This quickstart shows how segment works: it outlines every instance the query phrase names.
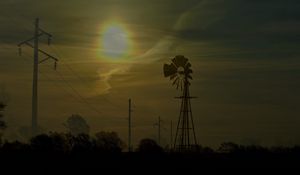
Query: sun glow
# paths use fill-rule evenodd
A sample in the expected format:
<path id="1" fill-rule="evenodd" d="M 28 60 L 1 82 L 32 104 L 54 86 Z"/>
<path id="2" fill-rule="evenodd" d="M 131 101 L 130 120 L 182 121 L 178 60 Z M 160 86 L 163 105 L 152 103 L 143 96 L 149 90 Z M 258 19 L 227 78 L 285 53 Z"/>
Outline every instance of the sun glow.
<path id="1" fill-rule="evenodd" d="M 101 44 L 101 55 L 111 59 L 118 59 L 125 58 L 130 54 L 131 48 L 131 44 L 129 36 L 129 32 L 121 25 L 117 23 L 111 23 L 104 27 L 102 31 Z"/>

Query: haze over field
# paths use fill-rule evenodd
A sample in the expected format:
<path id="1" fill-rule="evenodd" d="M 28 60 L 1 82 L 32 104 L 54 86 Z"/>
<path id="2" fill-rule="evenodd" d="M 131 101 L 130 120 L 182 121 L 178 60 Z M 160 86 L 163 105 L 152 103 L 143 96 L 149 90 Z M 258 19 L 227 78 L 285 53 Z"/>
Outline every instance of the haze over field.
<path id="1" fill-rule="evenodd" d="M 17 131 L 19 127 L 31 125 L 32 49 L 23 46 L 23 55 L 19 58 L 17 44 L 33 35 L 34 19 L 39 16 L 42 28 L 53 34 L 52 46 L 48 47 L 46 38 L 41 38 L 41 48 L 54 55 L 60 59 L 57 72 L 52 69 L 52 62 L 46 62 L 40 65 L 39 88 L 39 125 L 46 130 L 65 131 L 63 124 L 71 114 L 80 114 L 87 120 L 93 133 L 100 130 L 117 131 L 124 141 L 127 137 L 128 98 L 131 98 L 133 103 L 133 140 L 135 144 L 142 138 L 147 137 L 156 139 L 156 130 L 153 126 L 159 114 L 165 122 L 163 126 L 167 129 L 162 132 L 164 143 L 169 143 L 169 123 L 178 119 L 179 101 L 173 98 L 180 94 L 163 75 L 162 69 L 163 63 L 169 63 L 170 59 L 179 54 L 185 55 L 190 61 L 194 72 L 190 95 L 199 97 L 192 100 L 192 105 L 198 142 L 204 145 L 215 146 L 224 141 L 232 141 L 243 144 L 288 145 L 300 144 L 300 111 L 299 107 L 300 95 L 300 49 L 300 2 L 296 0 L 226 0 L 147 0 L 91 0 L 87 2 L 80 0 L 46 0 L 42 1 L 32 0 L 7 0 L 0 3 L 0 81 L 10 98 L 5 114 L 8 127 L 6 134 L 7 138 L 19 137 Z"/>

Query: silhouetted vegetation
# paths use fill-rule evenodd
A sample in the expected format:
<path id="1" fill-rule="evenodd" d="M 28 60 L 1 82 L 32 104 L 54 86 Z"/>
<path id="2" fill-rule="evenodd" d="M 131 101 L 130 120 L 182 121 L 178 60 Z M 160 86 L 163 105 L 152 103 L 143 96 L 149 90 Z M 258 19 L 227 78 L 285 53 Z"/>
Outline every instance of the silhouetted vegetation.
<path id="1" fill-rule="evenodd" d="M 183 153 L 179 153 L 173 150 L 165 149 L 160 146 L 152 139 L 142 139 L 137 146 L 135 152 L 128 153 L 125 144 L 115 132 L 107 132 L 101 131 L 92 136 L 85 134 L 74 135 L 70 133 L 61 133 L 51 132 L 48 134 L 41 134 L 30 139 L 29 142 L 23 143 L 18 141 L 10 142 L 4 142 L 0 147 L 0 157 L 4 160 L 10 162 L 7 166 L 18 164 L 30 167 L 32 163 L 38 164 L 39 168 L 47 169 L 54 172 L 55 168 L 61 168 L 65 170 L 69 173 L 77 173 L 84 170 L 81 174 L 87 173 L 86 171 L 97 168 L 101 169 L 109 167 L 109 171 L 118 169 L 124 171 L 129 167 L 134 165 L 136 169 L 140 168 L 147 169 L 147 172 L 153 172 L 158 169 L 162 169 L 176 173 L 178 169 L 186 168 L 189 171 L 208 170 L 210 171 L 220 169 L 237 168 L 244 168 L 248 169 L 257 168 L 267 168 L 273 170 L 276 168 L 293 168 L 297 167 L 300 160 L 300 146 L 288 147 L 273 147 L 269 148 L 257 145 L 241 145 L 230 142 L 224 142 L 216 149 L 214 149 L 200 145 L 194 146 L 190 152 Z"/>
<path id="2" fill-rule="evenodd" d="M 74 136 L 81 134 L 89 134 L 89 132 L 90 128 L 86 121 L 82 116 L 75 114 L 74 114 L 70 116 L 64 124 L 64 125 L 72 135 L 76 135 Z"/>
<path id="3" fill-rule="evenodd" d="M 164 152 L 163 148 L 156 143 L 157 142 L 151 139 L 142 139 L 139 144 L 137 150 L 137 152 L 144 153 L 162 153 Z"/>
<path id="4" fill-rule="evenodd" d="M 107 132 L 101 131 L 92 136 L 85 134 L 74 135 L 69 133 L 60 133 L 52 132 L 48 134 L 42 134 L 34 137 L 27 143 L 23 143 L 18 141 L 12 142 L 5 142 L 1 144 L 0 151 L 2 155 L 9 155 L 13 154 L 16 156 L 20 156 L 29 154 L 34 155 L 45 154 L 54 155 L 58 155 L 66 157 L 77 155 L 86 156 L 114 155 L 113 157 L 119 159 L 125 156 L 136 155 L 140 155 L 138 160 L 140 160 L 141 156 L 147 154 L 161 155 L 163 159 L 161 160 L 170 159 L 176 159 L 180 158 L 186 159 L 188 155 L 187 161 L 195 160 L 198 161 L 208 160 L 210 161 L 215 160 L 219 163 L 221 162 L 227 164 L 231 161 L 236 163 L 240 163 L 239 160 L 247 161 L 252 160 L 256 160 L 261 163 L 261 161 L 266 160 L 270 161 L 274 158 L 282 158 L 285 160 L 291 158 L 299 160 L 300 154 L 300 146 L 288 147 L 273 147 L 269 148 L 257 145 L 241 145 L 230 142 L 225 142 L 220 145 L 218 149 L 215 150 L 211 148 L 198 145 L 188 153 L 178 153 L 168 149 L 164 149 L 151 139 L 142 139 L 137 146 L 136 151 L 131 154 L 127 154 L 125 151 L 126 145 L 115 132 Z"/>
<path id="5" fill-rule="evenodd" d="M 119 137 L 116 132 L 102 132 L 97 132 L 93 138 L 86 134 L 79 134 L 75 136 L 69 133 L 58 133 L 52 132 L 48 134 L 42 134 L 31 138 L 29 143 L 22 143 L 18 141 L 12 142 L 6 142 L 1 145 L 1 152 L 26 151 L 37 153 L 48 153 L 65 154 L 67 155 L 75 153 L 107 153 L 121 153 L 124 148 L 125 148 L 125 144 Z"/>
<path id="6" fill-rule="evenodd" d="M 23 143 L 19 141 L 10 142 L 6 141 L 2 143 L 0 149 L 2 153 L 8 151 L 18 151 L 23 150 L 23 151 L 46 152 L 54 152 L 64 154 L 71 154 L 77 152 L 86 152 L 109 153 L 121 153 L 126 150 L 126 144 L 121 140 L 116 132 L 107 132 L 101 131 L 92 136 L 83 133 L 76 135 L 69 133 L 61 133 L 51 132 L 48 134 L 41 134 L 34 137 L 30 139 L 29 143 Z M 214 154 L 231 155 L 240 154 L 238 155 L 247 154 L 295 154 L 300 155 L 300 146 L 288 147 L 265 147 L 257 145 L 241 145 L 231 142 L 225 142 L 220 144 L 219 148 L 215 149 L 215 150 L 209 147 L 204 147 L 200 145 L 194 146 L 192 150 L 187 153 L 198 154 Z M 140 141 L 135 151 L 137 153 L 167 153 L 171 154 L 174 153 L 178 154 L 175 150 L 165 149 L 157 144 L 155 140 L 145 138 Z"/>
<path id="7" fill-rule="evenodd" d="M 103 132 L 103 131 L 95 134 L 94 144 L 97 150 L 97 151 L 101 152 L 112 153 L 120 153 L 125 147 L 125 143 L 119 138 L 117 133 L 115 132 Z"/>

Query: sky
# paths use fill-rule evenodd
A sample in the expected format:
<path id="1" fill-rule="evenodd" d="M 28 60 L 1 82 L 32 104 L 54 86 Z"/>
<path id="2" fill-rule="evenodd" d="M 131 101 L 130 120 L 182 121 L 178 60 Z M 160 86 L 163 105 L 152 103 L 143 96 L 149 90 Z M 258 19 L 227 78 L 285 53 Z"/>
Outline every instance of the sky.
<path id="1" fill-rule="evenodd" d="M 163 123 L 162 139 L 165 145 L 170 142 L 170 121 L 177 122 L 180 104 L 174 97 L 180 94 L 168 79 L 163 76 L 163 64 L 168 63 L 176 55 L 183 55 L 189 59 L 193 70 L 193 77 L 190 94 L 199 98 L 191 99 L 197 138 L 200 144 L 214 147 L 225 141 L 233 141 L 241 144 L 282 145 L 291 145 L 300 144 L 300 111 L 299 107 L 300 95 L 300 49 L 300 2 L 296 0 L 145 0 L 91 0 L 87 1 L 75 0 L 42 0 L 1 0 L 0 7 L 0 82 L 4 94 L 8 97 L 5 118 L 9 127 L 6 132 L 6 137 L 10 139 L 21 137 L 20 128 L 29 127 L 31 122 L 31 96 L 33 51 L 27 47 L 22 48 L 22 57 L 18 55 L 18 43 L 32 37 L 35 18 L 39 17 L 41 28 L 53 35 L 52 45 L 48 46 L 46 37 L 40 37 L 40 48 L 59 58 L 57 70 L 53 70 L 53 62 L 49 61 L 39 65 L 39 125 L 46 131 L 65 131 L 63 124 L 71 114 L 81 114 L 91 126 L 91 133 L 99 131 L 117 131 L 123 140 L 127 140 L 128 98 L 132 99 L 133 141 L 136 145 L 141 138 L 157 138 L 157 129 L 153 124 L 157 122 L 157 117 L 161 116 Z M 108 27 L 119 26 L 112 30 L 122 30 L 120 37 L 124 37 L 125 46 L 107 40 Z M 117 52 L 118 58 L 113 58 L 105 49 L 108 42 L 108 48 Z M 120 52 L 124 47 L 127 53 Z"/>

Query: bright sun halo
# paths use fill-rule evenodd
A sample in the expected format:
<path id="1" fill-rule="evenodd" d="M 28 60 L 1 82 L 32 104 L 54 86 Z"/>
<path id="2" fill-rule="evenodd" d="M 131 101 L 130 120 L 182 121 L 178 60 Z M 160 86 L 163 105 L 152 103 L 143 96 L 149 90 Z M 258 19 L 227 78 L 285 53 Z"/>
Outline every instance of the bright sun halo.
<path id="1" fill-rule="evenodd" d="M 121 26 L 117 24 L 110 24 L 103 30 L 102 41 L 102 51 L 104 55 L 105 56 L 111 58 L 121 58 L 126 57 L 129 53 L 130 47 L 130 43 L 129 39 L 128 34 L 125 29 Z"/>

